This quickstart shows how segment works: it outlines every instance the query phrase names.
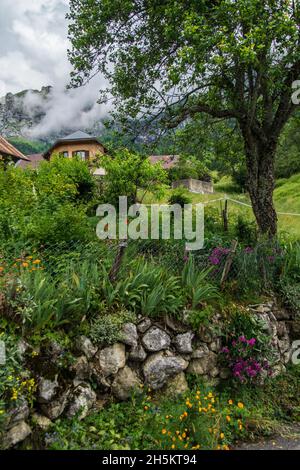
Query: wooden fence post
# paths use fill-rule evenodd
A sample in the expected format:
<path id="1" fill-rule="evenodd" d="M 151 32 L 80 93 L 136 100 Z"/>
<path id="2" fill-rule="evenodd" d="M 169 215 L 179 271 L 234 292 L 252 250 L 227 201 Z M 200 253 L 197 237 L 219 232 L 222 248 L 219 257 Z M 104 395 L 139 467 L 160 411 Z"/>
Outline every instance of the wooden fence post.
<path id="1" fill-rule="evenodd" d="M 221 288 L 223 289 L 225 283 L 229 273 L 233 260 L 237 248 L 238 242 L 237 240 L 233 240 L 231 246 L 230 251 L 226 260 L 223 271 L 221 279 Z"/>

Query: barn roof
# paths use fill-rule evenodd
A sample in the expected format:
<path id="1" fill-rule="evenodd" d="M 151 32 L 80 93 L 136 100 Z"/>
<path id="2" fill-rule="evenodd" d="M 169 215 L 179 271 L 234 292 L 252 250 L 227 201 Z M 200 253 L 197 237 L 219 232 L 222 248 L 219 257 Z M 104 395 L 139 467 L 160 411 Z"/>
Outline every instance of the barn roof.
<path id="1" fill-rule="evenodd" d="M 13 157 L 15 159 L 19 159 L 27 161 L 29 161 L 29 159 L 18 150 L 4 138 L 0 136 L 0 154 L 7 156 Z"/>

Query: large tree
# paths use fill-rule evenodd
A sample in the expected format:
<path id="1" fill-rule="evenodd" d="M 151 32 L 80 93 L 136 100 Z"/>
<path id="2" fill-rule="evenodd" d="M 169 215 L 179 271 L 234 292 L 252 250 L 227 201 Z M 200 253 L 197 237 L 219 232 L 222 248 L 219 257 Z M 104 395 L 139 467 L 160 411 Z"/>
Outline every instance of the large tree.
<path id="1" fill-rule="evenodd" d="M 293 82 L 300 78 L 300 35 L 299 0 L 80 0 L 70 0 L 69 31 L 72 48 L 69 55 L 74 68 L 73 86 L 79 86 L 99 72 L 104 74 L 108 82 L 108 92 L 113 97 L 115 108 L 124 116 L 161 120 L 162 124 L 175 127 L 193 118 L 199 113 L 206 113 L 218 119 L 234 119 L 238 124 L 244 143 L 248 175 L 248 186 L 254 212 L 261 233 L 275 236 L 277 227 L 277 218 L 273 203 L 274 173 L 274 157 L 280 133 L 295 108 L 291 99 Z"/>

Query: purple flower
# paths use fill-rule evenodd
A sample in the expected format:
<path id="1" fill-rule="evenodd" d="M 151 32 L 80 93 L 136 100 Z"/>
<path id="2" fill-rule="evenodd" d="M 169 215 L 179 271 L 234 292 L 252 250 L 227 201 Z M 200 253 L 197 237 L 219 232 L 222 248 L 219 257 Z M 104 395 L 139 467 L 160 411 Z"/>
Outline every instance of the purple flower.
<path id="1" fill-rule="evenodd" d="M 246 253 L 252 253 L 254 251 L 252 247 L 249 246 L 245 248 L 244 251 Z"/>
<path id="2" fill-rule="evenodd" d="M 244 335 L 242 337 L 241 335 L 238 339 L 239 341 L 243 343 L 247 343 L 247 340 Z"/>
<path id="3" fill-rule="evenodd" d="M 251 338 L 251 339 L 247 341 L 248 345 L 252 347 L 255 345 L 256 341 L 256 339 L 255 338 Z"/>

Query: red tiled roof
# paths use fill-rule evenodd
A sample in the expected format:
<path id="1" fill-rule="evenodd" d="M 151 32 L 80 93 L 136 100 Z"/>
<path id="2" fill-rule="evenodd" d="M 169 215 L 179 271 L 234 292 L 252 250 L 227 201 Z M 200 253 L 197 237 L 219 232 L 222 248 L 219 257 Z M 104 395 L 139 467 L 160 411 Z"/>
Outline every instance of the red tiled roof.
<path id="1" fill-rule="evenodd" d="M 13 157 L 15 159 L 19 159 L 23 160 L 28 161 L 28 158 L 24 155 L 11 144 L 4 138 L 0 136 L 0 154 L 7 156 Z"/>
<path id="2" fill-rule="evenodd" d="M 154 164 L 160 162 L 161 162 L 164 169 L 169 169 L 173 167 L 178 163 L 179 159 L 179 155 L 151 155 L 149 158 L 151 163 Z"/>
<path id="3" fill-rule="evenodd" d="M 20 160 L 17 164 L 17 166 L 24 169 L 29 167 L 35 169 L 37 168 L 40 162 L 45 160 L 43 156 L 43 154 L 39 153 L 37 154 L 27 155 L 28 161 L 22 161 Z"/>

